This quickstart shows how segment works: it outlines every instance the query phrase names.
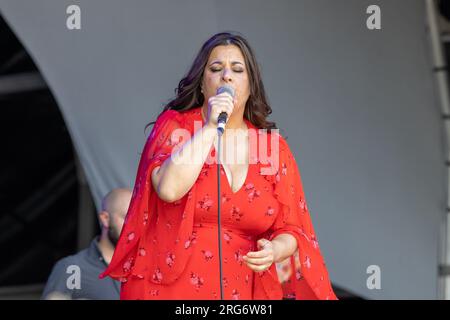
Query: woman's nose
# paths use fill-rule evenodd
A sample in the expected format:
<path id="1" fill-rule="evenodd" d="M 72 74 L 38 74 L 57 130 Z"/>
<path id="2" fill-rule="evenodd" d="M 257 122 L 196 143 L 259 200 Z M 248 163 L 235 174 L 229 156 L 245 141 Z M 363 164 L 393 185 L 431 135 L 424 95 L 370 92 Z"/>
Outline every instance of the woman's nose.
<path id="1" fill-rule="evenodd" d="M 222 76 L 224 81 L 227 82 L 231 82 L 232 80 L 231 73 L 229 69 L 225 68 Z"/>

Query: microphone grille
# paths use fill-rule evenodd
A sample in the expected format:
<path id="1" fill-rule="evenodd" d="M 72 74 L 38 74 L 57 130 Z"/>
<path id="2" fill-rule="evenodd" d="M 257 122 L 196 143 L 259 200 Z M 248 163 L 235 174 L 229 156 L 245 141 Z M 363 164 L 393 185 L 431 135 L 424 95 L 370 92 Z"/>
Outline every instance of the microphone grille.
<path id="1" fill-rule="evenodd" d="M 226 92 L 232 96 L 234 99 L 235 92 L 234 88 L 228 85 L 226 85 L 219 87 L 217 90 L 217 94 L 222 94 L 220 93 Z"/>

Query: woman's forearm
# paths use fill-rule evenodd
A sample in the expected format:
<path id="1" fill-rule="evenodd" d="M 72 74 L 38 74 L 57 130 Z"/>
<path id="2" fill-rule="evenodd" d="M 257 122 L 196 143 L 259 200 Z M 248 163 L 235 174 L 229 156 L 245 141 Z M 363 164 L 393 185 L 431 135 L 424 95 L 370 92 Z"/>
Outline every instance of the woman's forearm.
<path id="1" fill-rule="evenodd" d="M 216 128 L 206 124 L 200 129 L 177 151 L 162 164 L 159 168 L 155 168 L 152 173 L 152 183 L 159 197 L 163 200 L 169 202 L 173 202 L 182 198 L 191 188 L 197 179 L 217 134 Z"/>
<path id="2" fill-rule="evenodd" d="M 298 247 L 296 238 L 290 234 L 286 233 L 281 233 L 283 234 L 280 234 L 272 240 L 273 247 L 274 253 L 274 262 L 280 262 L 293 255 L 297 248 Z"/>

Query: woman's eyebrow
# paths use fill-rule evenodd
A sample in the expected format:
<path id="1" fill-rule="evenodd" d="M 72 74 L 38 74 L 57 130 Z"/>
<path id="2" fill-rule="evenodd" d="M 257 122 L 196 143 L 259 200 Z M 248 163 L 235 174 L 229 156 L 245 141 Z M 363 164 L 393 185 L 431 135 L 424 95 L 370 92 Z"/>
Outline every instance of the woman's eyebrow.
<path id="1" fill-rule="evenodd" d="M 212 65 L 217 63 L 218 64 L 223 64 L 222 61 L 218 60 L 214 61 L 209 65 Z M 243 63 L 239 61 L 232 61 L 231 64 L 234 65 L 239 64 L 243 65 Z"/>

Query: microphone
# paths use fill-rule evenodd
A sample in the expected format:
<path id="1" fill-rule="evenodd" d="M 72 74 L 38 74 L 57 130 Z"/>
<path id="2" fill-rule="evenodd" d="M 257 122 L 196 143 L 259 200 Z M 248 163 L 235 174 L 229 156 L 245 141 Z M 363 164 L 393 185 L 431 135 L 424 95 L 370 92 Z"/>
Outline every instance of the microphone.
<path id="1" fill-rule="evenodd" d="M 228 115 L 226 112 L 221 112 L 219 116 L 218 117 L 218 126 L 217 128 L 219 135 L 222 135 L 224 131 L 225 125 L 227 121 Z M 234 88 L 228 85 L 225 85 L 218 88 L 216 94 L 220 94 L 224 92 L 228 93 L 232 98 L 234 98 L 235 92 Z"/>

